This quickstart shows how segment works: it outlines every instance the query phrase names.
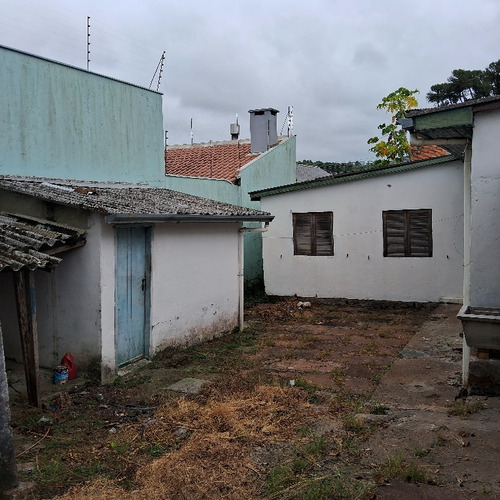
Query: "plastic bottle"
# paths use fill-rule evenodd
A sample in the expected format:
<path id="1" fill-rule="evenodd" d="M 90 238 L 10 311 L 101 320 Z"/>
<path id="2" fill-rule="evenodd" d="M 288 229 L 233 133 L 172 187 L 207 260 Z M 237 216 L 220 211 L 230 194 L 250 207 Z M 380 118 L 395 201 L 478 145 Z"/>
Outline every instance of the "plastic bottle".
<path id="1" fill-rule="evenodd" d="M 63 357 L 60 364 L 68 367 L 68 379 L 71 380 L 75 378 L 76 378 L 76 374 L 77 374 L 73 356 L 71 353 L 66 353 Z"/>

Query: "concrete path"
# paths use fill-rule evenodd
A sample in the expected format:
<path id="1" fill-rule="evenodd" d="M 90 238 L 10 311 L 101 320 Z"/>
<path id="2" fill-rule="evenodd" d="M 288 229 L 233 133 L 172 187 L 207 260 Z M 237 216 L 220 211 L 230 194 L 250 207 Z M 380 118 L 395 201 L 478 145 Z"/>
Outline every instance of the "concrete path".
<path id="1" fill-rule="evenodd" d="M 432 485 L 416 485 L 398 481 L 381 489 L 379 498 L 388 500 L 405 498 L 446 499 L 456 498 L 481 499 L 500 498 L 500 398 L 490 398 L 471 396 L 463 399 L 458 397 L 461 386 L 461 350 L 462 342 L 460 321 L 455 318 L 459 306 L 440 305 L 430 318 L 408 344 L 383 378 L 373 396 L 373 400 L 390 408 L 388 415 L 389 424 L 369 438 L 367 445 L 367 463 L 383 463 L 398 457 L 408 463 L 412 462 L 425 470 Z M 483 408 L 465 418 L 452 414 L 454 409 Z"/>

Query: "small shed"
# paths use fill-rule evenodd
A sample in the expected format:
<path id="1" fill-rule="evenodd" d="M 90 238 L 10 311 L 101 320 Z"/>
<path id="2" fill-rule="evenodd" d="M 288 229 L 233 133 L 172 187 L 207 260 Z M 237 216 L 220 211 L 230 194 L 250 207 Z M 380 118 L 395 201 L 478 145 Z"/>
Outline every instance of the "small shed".
<path id="1" fill-rule="evenodd" d="M 71 351 L 79 368 L 99 368 L 103 382 L 113 379 L 119 367 L 148 356 L 168 346 L 184 346 L 212 338 L 240 325 L 243 308 L 243 231 L 242 224 L 247 222 L 268 223 L 273 217 L 261 211 L 214 201 L 165 189 L 133 184 L 77 182 L 53 179 L 4 176 L 0 179 L 0 210 L 9 206 L 29 217 L 49 218 L 58 224 L 74 227 L 85 234 L 86 245 L 77 252 L 71 252 L 53 272 L 46 273 L 37 268 L 31 272 L 43 294 L 39 294 L 38 310 L 42 312 L 38 326 L 40 365 L 50 367 L 56 365 L 65 352 Z M 19 328 L 12 311 L 15 295 L 0 272 L 0 317 L 3 323 L 6 354 L 17 359 L 23 354 L 18 342 Z"/>

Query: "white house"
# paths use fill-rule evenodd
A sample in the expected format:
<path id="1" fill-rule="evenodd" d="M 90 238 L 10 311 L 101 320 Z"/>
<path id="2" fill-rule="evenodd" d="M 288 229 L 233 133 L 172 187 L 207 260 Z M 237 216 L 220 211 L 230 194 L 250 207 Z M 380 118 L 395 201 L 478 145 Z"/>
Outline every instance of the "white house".
<path id="1" fill-rule="evenodd" d="M 461 161 L 450 156 L 428 160 L 323 178 L 250 193 L 254 199 L 260 199 L 262 209 L 276 216 L 263 237 L 264 276 L 266 293 L 279 296 L 289 296 L 366 299 L 406 301 L 461 301 L 463 281 L 463 169 Z"/>
<path id="2" fill-rule="evenodd" d="M 123 184 L 96 183 L 10 176 L 0 176 L 0 209 L 65 224 L 85 232 L 86 244 L 65 253 L 55 269 L 49 272 L 40 269 L 34 270 L 40 366 L 56 366 L 65 352 L 70 351 L 81 368 L 100 367 L 103 382 L 113 378 L 119 367 L 137 359 L 150 356 L 166 346 L 183 346 L 219 335 L 238 326 L 242 316 L 243 293 L 242 224 L 246 222 L 269 222 L 273 217 L 259 211 L 209 200 L 165 189 Z M 21 360 L 22 356 L 16 312 L 14 286 L 10 272 L 0 272 L 0 307 L 6 356 Z"/>

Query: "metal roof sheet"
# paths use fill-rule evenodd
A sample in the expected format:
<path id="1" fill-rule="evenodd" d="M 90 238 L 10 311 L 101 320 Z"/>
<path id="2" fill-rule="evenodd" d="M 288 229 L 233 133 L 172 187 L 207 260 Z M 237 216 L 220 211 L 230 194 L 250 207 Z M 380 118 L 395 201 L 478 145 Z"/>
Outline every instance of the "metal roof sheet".
<path id="1" fill-rule="evenodd" d="M 408 118 L 430 114 L 438 113 L 455 109 L 470 107 L 477 108 L 474 110 L 482 110 L 482 108 L 490 107 L 490 105 L 495 107 L 500 106 L 500 96 L 496 95 L 483 98 L 467 100 L 463 102 L 459 103 L 429 108 L 417 108 L 406 112 L 405 115 Z"/>
<path id="2" fill-rule="evenodd" d="M 84 230 L 38 218 L 23 215 L 0 212 L 0 271 L 7 269 L 17 271 L 24 267 L 33 270 L 40 268 L 53 268 L 62 260 L 58 257 L 45 253 L 53 251 L 58 247 L 74 245 L 84 239 Z"/>

